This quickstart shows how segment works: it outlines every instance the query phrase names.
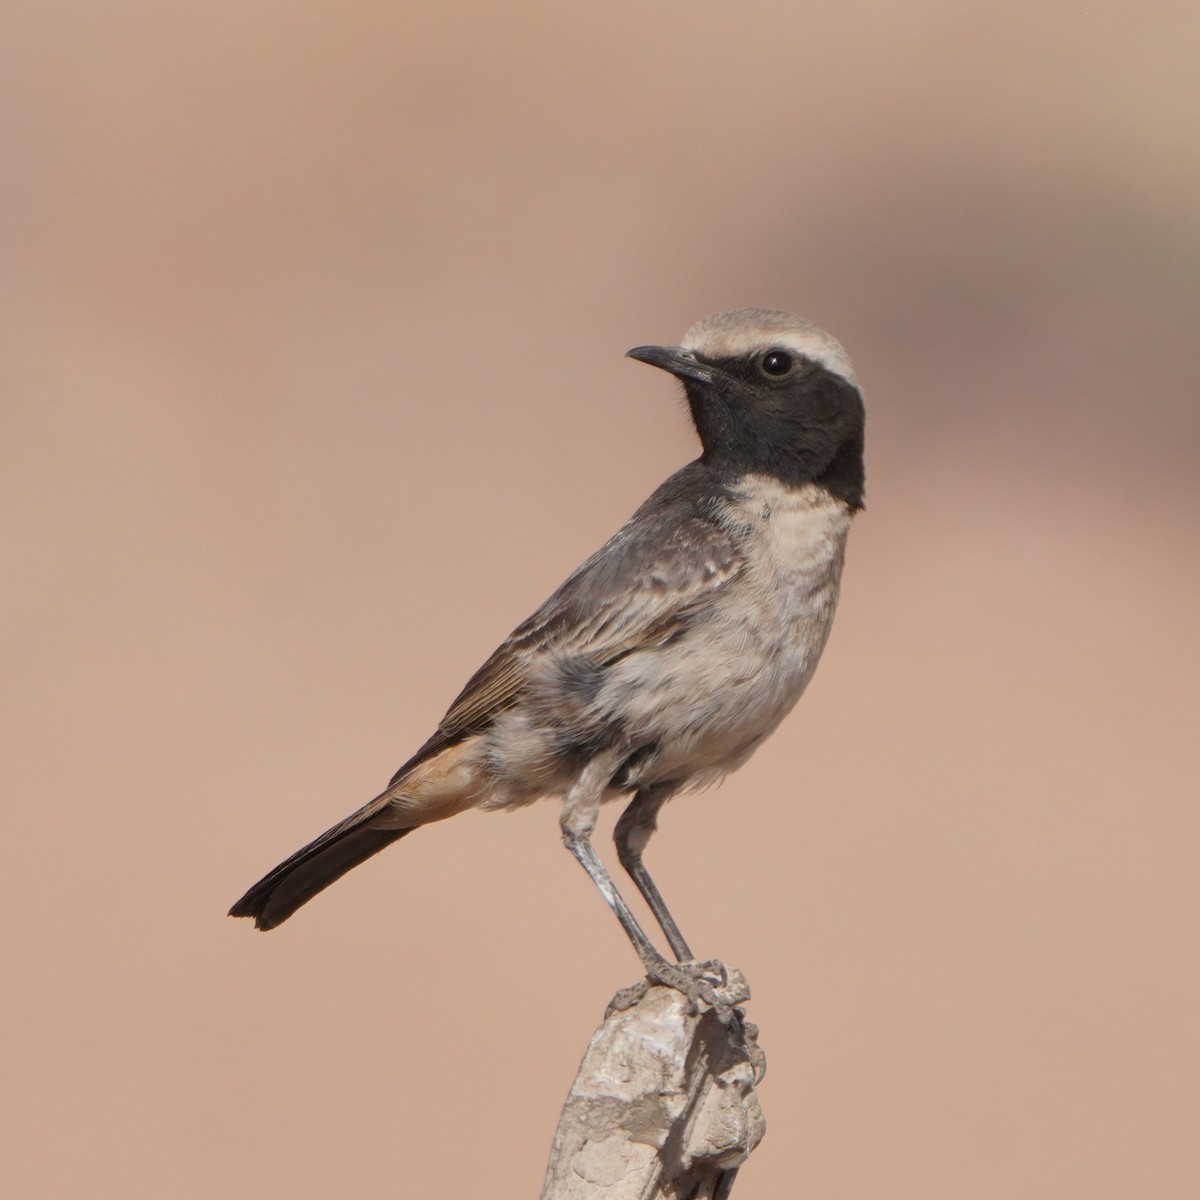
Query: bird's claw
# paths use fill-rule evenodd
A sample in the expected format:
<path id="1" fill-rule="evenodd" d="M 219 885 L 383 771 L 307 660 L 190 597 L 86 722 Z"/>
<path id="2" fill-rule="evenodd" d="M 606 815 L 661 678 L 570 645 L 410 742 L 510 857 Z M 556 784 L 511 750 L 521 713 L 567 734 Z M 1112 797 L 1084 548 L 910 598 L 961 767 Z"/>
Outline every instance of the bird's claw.
<path id="1" fill-rule="evenodd" d="M 639 1004 L 653 987 L 660 986 L 674 990 L 686 998 L 688 1014 L 698 1017 L 711 1010 L 722 1026 L 744 1046 L 753 1047 L 752 1055 L 762 1056 L 755 1045 L 758 1029 L 746 1019 L 742 1004 L 751 996 L 741 971 L 727 969 L 718 959 L 696 962 L 671 963 L 662 958 L 646 962 L 647 977 L 615 994 L 606 1011 L 605 1019 Z M 756 1067 L 756 1075 L 760 1078 L 765 1060 Z"/>
<path id="2" fill-rule="evenodd" d="M 724 988 L 728 986 L 730 979 L 730 972 L 725 963 L 717 959 L 709 959 L 689 962 L 683 965 L 694 969 L 713 979 L 715 987 Z"/>
<path id="3" fill-rule="evenodd" d="M 682 993 L 688 999 L 691 1015 L 698 1016 L 707 1008 L 714 1012 L 722 1024 L 728 1027 L 740 1021 L 741 1015 L 737 1008 L 717 994 L 716 988 L 723 987 L 728 983 L 729 975 L 726 967 L 716 960 L 672 964 L 663 959 L 647 964 L 647 983 L 668 986 Z"/>
<path id="4" fill-rule="evenodd" d="M 620 990 L 613 997 L 606 1011 L 605 1018 L 610 1017 L 614 1012 L 623 1011 L 634 1006 L 640 1002 L 649 990 L 651 984 L 649 978 L 644 978 L 636 983 Z"/>

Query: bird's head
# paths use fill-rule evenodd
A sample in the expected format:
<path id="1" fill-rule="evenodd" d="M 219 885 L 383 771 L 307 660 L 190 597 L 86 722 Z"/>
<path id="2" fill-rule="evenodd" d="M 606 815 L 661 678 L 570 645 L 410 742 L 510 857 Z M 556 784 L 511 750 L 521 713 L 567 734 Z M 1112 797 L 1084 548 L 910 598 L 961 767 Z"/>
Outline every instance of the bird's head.
<path id="1" fill-rule="evenodd" d="M 849 358 L 837 339 L 794 315 L 777 310 L 754 308 L 728 311 L 705 318 L 689 330 L 680 346 L 641 346 L 628 351 L 628 356 L 668 371 L 682 381 L 703 449 L 703 461 L 721 478 L 732 479 L 751 474 L 769 475 L 792 485 L 818 482 L 855 509 L 862 508 L 864 407 Z"/>

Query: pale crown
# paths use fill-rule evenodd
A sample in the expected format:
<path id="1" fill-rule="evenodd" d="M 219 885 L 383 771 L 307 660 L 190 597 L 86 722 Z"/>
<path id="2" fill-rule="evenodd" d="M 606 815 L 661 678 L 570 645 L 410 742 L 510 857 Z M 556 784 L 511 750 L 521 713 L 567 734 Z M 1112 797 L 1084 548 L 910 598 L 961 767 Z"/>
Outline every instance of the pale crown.
<path id="1" fill-rule="evenodd" d="M 854 370 L 848 355 L 837 339 L 816 326 L 784 311 L 764 308 L 748 308 L 723 312 L 704 318 L 689 329 L 682 342 L 683 348 L 706 360 L 750 356 L 775 348 L 783 348 L 820 365 L 857 386 Z"/>

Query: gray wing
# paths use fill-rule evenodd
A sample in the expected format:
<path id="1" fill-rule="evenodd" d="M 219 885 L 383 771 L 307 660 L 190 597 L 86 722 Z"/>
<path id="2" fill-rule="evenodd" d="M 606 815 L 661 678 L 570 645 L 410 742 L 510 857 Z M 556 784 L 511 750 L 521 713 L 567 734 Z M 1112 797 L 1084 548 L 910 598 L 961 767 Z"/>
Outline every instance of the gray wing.
<path id="1" fill-rule="evenodd" d="M 714 484 L 703 465 L 696 461 L 667 480 L 599 551 L 580 566 L 532 616 L 519 626 L 472 677 L 450 707 L 433 737 L 394 776 L 393 784 L 420 760 L 469 734 L 485 729 L 499 713 L 517 703 L 529 677 L 547 655 L 582 659 L 600 669 L 636 651 L 661 644 L 678 635 L 741 570 L 742 564 L 732 540 L 713 515 Z"/>

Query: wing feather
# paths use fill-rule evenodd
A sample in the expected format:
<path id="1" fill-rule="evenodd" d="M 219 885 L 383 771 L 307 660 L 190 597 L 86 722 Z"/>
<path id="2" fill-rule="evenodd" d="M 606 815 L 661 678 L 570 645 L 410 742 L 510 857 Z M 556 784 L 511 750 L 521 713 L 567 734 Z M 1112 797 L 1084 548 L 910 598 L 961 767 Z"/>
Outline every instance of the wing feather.
<path id="1" fill-rule="evenodd" d="M 605 545 L 580 566 L 539 609 L 517 628 L 468 681 L 425 746 L 394 777 L 393 784 L 421 760 L 449 744 L 486 728 L 497 715 L 517 702 L 529 678 L 549 656 L 585 659 L 600 669 L 638 651 L 660 645 L 682 632 L 689 620 L 736 576 L 743 566 L 730 536 L 713 515 L 713 483 L 702 463 L 695 462 L 668 479 Z"/>

